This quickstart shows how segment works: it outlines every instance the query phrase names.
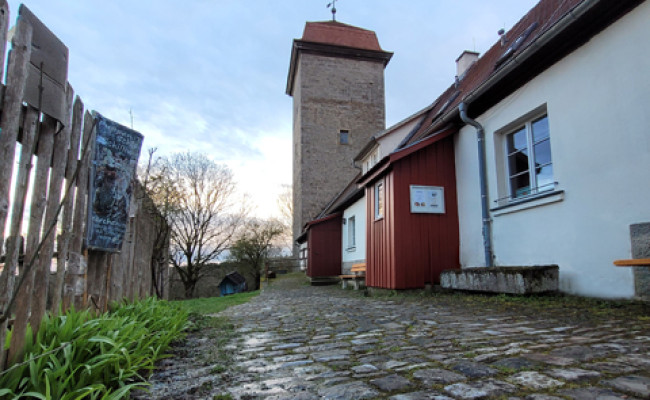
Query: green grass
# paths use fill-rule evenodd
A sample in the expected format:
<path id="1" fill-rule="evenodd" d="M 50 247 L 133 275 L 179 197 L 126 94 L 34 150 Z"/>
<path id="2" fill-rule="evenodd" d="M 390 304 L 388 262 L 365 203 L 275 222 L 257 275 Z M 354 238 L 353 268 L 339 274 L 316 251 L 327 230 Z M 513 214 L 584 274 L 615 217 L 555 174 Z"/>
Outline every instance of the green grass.
<path id="1" fill-rule="evenodd" d="M 175 301 L 174 303 L 179 305 L 184 308 L 189 312 L 203 315 L 210 314 L 214 314 L 222 311 L 232 306 L 248 302 L 251 299 L 259 294 L 259 291 L 254 291 L 252 292 L 245 292 L 222 297 L 201 298 L 186 300 Z"/>

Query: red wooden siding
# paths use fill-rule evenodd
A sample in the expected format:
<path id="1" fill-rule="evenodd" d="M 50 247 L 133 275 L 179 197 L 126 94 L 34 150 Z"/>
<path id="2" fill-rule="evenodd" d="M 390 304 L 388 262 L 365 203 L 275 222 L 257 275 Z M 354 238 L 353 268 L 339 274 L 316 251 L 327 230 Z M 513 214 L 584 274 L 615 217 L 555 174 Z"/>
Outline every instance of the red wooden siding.
<path id="1" fill-rule="evenodd" d="M 308 253 L 307 276 L 312 277 L 323 277 L 336 276 L 341 274 L 342 253 L 341 245 L 342 239 L 342 214 L 338 213 L 317 221 L 312 221 L 308 228 Z"/>
<path id="2" fill-rule="evenodd" d="M 445 269 L 459 268 L 459 235 L 453 139 L 451 135 L 402 158 L 397 157 L 383 179 L 385 187 L 385 214 L 383 219 L 374 221 L 374 183 L 366 188 L 368 217 L 367 238 L 367 282 L 369 286 L 393 289 L 421 288 L 428 283 L 439 283 L 439 273 Z M 410 185 L 444 186 L 445 206 L 445 214 L 411 214 L 410 209 Z"/>

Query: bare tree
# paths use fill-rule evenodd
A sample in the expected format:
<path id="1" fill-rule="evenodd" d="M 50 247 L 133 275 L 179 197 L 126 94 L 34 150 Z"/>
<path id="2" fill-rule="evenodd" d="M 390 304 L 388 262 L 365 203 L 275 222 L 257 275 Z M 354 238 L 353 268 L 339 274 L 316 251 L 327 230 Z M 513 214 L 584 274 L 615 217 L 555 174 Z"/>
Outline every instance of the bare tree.
<path id="1" fill-rule="evenodd" d="M 186 299 L 192 297 L 197 283 L 203 277 L 204 267 L 218 258 L 224 250 L 229 247 L 234 236 L 244 219 L 246 213 L 243 207 L 236 207 L 236 185 L 232 173 L 228 167 L 214 162 L 202 154 L 187 152 L 159 158 L 150 168 L 157 184 L 151 186 L 158 188 L 152 197 L 165 216 L 170 227 L 170 261 L 177 272 L 184 286 Z"/>
<path id="2" fill-rule="evenodd" d="M 279 220 L 264 220 L 252 219 L 248 221 L 230 249 L 230 258 L 249 267 L 254 272 L 256 283 L 255 291 L 260 288 L 261 270 L 265 262 L 269 255 L 274 240 L 286 230 L 284 226 Z"/>
<path id="3" fill-rule="evenodd" d="M 282 184 L 282 190 L 278 196 L 277 201 L 278 210 L 280 215 L 279 222 L 283 225 L 284 229 L 278 239 L 281 243 L 281 247 L 286 247 L 292 250 L 293 232 L 292 234 L 293 222 L 293 195 L 292 186 L 287 184 Z"/>
<path id="4" fill-rule="evenodd" d="M 138 172 L 145 194 L 142 203 L 152 217 L 154 224 L 153 229 L 154 245 L 150 265 L 152 281 L 157 298 L 164 298 L 164 291 L 166 280 L 168 276 L 167 270 L 169 266 L 169 247 L 171 231 L 171 227 L 168 222 L 174 205 L 179 203 L 177 197 L 180 193 L 176 189 L 166 172 L 166 168 L 155 161 L 153 157 L 158 148 L 150 148 L 148 152 L 149 156 L 146 166 Z"/>

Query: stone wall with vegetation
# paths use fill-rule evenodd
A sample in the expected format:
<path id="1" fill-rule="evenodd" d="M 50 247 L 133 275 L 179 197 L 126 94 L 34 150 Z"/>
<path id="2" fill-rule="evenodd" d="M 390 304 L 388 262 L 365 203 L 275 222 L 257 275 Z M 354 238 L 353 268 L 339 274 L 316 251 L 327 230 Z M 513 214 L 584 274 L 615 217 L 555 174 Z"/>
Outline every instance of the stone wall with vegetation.
<path id="1" fill-rule="evenodd" d="M 245 277 L 249 290 L 255 287 L 255 279 L 252 271 L 249 267 L 243 266 L 233 262 L 228 261 L 217 264 L 211 264 L 205 267 L 205 276 L 197 283 L 194 294 L 194 298 L 205 297 L 213 297 L 220 296 L 219 284 L 226 275 L 233 272 L 238 272 Z M 174 268 L 170 268 L 169 300 L 173 300 L 184 299 L 184 286 L 177 272 Z"/>

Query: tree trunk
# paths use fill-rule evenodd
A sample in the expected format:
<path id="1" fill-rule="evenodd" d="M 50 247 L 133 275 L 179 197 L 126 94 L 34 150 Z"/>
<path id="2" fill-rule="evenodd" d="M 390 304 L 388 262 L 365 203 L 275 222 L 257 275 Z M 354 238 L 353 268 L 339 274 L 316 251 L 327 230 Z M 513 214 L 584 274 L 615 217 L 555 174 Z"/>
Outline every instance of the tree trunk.
<path id="1" fill-rule="evenodd" d="M 183 283 L 185 290 L 185 299 L 189 299 L 193 298 L 194 290 L 196 285 L 196 281 L 187 282 L 183 281 Z"/>

